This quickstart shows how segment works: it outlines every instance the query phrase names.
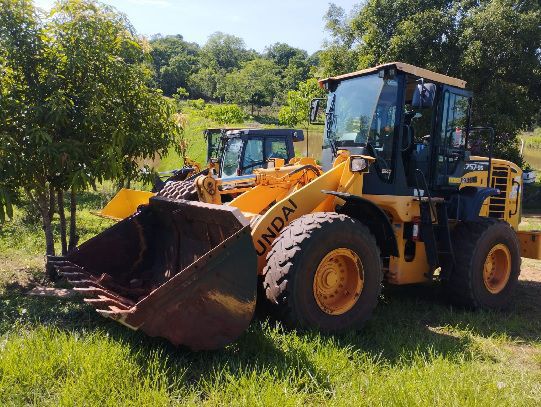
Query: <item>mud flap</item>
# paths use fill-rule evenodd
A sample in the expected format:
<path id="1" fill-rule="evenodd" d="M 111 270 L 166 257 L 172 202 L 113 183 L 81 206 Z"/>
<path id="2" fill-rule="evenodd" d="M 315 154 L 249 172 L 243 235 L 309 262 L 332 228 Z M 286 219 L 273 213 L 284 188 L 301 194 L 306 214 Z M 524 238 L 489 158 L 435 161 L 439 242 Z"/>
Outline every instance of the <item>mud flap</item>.
<path id="1" fill-rule="evenodd" d="M 149 205 L 140 209 L 135 215 L 120 222 L 82 245 L 66 257 L 53 259 L 52 263 L 101 315 L 111 318 L 133 329 L 139 329 L 151 336 L 163 337 L 176 345 L 185 345 L 195 350 L 220 348 L 233 341 L 245 331 L 253 316 L 256 300 L 257 274 L 257 258 L 252 242 L 249 224 L 239 210 L 231 207 L 157 197 L 152 197 Z"/>

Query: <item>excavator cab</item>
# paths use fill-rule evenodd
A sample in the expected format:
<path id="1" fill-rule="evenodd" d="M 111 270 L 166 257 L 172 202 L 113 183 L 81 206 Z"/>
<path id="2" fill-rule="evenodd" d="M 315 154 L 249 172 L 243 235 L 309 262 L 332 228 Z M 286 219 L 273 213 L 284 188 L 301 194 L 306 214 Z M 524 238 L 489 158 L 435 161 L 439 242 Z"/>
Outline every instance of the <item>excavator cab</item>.
<path id="1" fill-rule="evenodd" d="M 399 226 L 405 231 L 399 235 L 398 245 L 404 253 L 390 260 L 389 269 L 400 270 L 390 280 L 397 283 L 421 282 L 441 268 L 443 279 L 448 278 L 455 266 L 456 257 L 453 249 L 452 238 L 454 225 L 460 222 L 476 222 L 482 217 L 506 221 L 516 232 L 520 218 L 521 170 L 516 164 L 492 158 L 493 128 L 473 127 L 470 121 L 473 94 L 465 88 L 467 82 L 397 61 L 354 73 L 323 79 L 320 83 L 328 92 L 325 135 L 329 148 L 323 165 L 326 169 L 340 150 L 347 150 L 352 154 L 365 154 L 375 158 L 363 180 L 362 195 L 385 211 L 396 227 L 411 214 L 413 204 L 419 207 L 417 218 Z M 483 143 L 488 154 L 479 157 L 472 147 Z M 425 266 L 416 266 L 416 270 L 423 270 L 422 274 L 408 273 L 418 261 Z M 481 133 L 486 133 L 480 144 L 477 138 Z M 424 259 L 419 260 L 419 252 Z"/>
<path id="2" fill-rule="evenodd" d="M 160 173 L 160 177 L 156 179 L 151 192 L 122 188 L 97 215 L 117 220 L 123 219 L 134 213 L 139 205 L 148 204 L 149 198 L 163 190 L 166 185 L 175 182 L 188 181 L 184 186 L 189 196 L 196 198 L 197 194 L 193 190 L 193 180 L 202 175 L 207 175 L 211 172 L 213 177 L 228 179 L 253 174 L 254 170 L 260 168 L 267 168 L 269 160 L 277 158 L 288 162 L 295 157 L 294 143 L 304 141 L 304 134 L 302 130 L 292 129 L 247 129 L 225 128 L 210 128 L 205 130 L 203 134 L 207 144 L 207 167 L 203 169 L 195 161 L 186 159 L 184 167 Z"/>
<path id="3" fill-rule="evenodd" d="M 326 79 L 323 83 L 329 93 L 326 114 L 329 119 L 325 131 L 325 138 L 330 147 L 323 160 L 323 168 L 330 168 L 337 151 L 343 149 L 348 150 L 353 154 L 366 154 L 376 158 L 370 174 L 366 177 L 364 187 L 365 193 L 411 195 L 422 189 L 438 190 L 450 187 L 457 189 L 456 180 L 461 178 L 465 170 L 465 163 L 470 156 L 466 146 L 470 125 L 471 92 L 464 90 L 466 82 L 400 63 L 393 63 L 360 72 L 358 76 L 347 75 Z"/>

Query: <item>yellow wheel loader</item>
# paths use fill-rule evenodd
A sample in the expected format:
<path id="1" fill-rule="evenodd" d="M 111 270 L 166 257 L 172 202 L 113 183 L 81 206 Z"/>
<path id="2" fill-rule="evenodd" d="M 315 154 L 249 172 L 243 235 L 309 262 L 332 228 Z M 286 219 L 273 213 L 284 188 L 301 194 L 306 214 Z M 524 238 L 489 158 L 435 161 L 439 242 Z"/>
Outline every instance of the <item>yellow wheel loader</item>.
<path id="1" fill-rule="evenodd" d="M 295 157 L 294 143 L 304 141 L 304 134 L 302 130 L 277 128 L 270 129 L 209 128 L 203 132 L 207 145 L 207 167 L 201 171 L 199 164 L 192 160 L 186 158 L 184 168 L 160 173 L 154 184 L 152 192 L 124 188 L 119 191 L 97 215 L 117 220 L 121 220 L 133 214 L 140 205 L 148 204 L 150 196 L 160 195 L 189 200 L 198 200 L 201 193 L 195 181 L 199 176 L 203 175 L 226 180 L 231 184 L 239 177 L 244 180 L 235 183 L 233 190 L 228 191 L 220 189 L 225 198 L 244 191 L 253 186 L 252 177 L 246 175 L 252 174 L 255 169 L 267 167 L 268 160 L 272 158 L 281 158 L 287 162 Z"/>
<path id="2" fill-rule="evenodd" d="M 541 232 L 517 232 L 521 214 L 522 172 L 515 164 L 493 157 L 491 129 L 476 128 L 469 122 L 472 99 L 464 81 L 398 62 L 319 81 L 328 93 L 325 116 L 325 135 L 331 159 L 323 162 L 324 172 L 309 157 L 289 164 L 274 159 L 271 168 L 254 170 L 254 186 L 226 204 L 221 204 L 217 179 L 209 179 L 203 202 L 193 202 L 157 195 L 131 216 L 78 247 L 66 257 L 48 259 L 100 313 L 127 326 L 193 349 L 215 349 L 234 341 L 250 324 L 257 300 L 264 302 L 289 326 L 316 329 L 331 333 L 360 328 L 369 319 L 380 295 L 382 283 L 399 285 L 440 281 L 451 302 L 474 308 L 503 308 L 510 302 L 520 271 L 521 256 L 541 259 Z M 316 118 L 320 100 L 313 103 L 311 117 Z"/>

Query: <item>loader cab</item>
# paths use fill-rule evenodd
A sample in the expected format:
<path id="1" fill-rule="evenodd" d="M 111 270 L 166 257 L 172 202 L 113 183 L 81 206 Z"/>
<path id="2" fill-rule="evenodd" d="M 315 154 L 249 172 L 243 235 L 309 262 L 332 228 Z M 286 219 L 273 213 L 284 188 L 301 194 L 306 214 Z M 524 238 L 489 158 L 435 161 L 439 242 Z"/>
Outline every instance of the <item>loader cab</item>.
<path id="1" fill-rule="evenodd" d="M 322 161 L 325 170 L 332 165 L 333 153 L 344 148 L 354 154 L 365 154 L 376 158 L 364 180 L 363 194 L 410 196 L 419 193 L 428 187 L 432 193 L 444 195 L 446 189 L 457 190 L 458 186 L 454 181 L 463 175 L 465 161 L 469 160 L 469 153 L 466 149 L 472 94 L 464 89 L 464 81 L 402 63 L 392 63 L 365 70 L 320 81 L 328 92 L 326 112 L 325 139 Z"/>
<path id="2" fill-rule="evenodd" d="M 206 161 L 208 165 L 212 162 L 219 162 L 223 153 L 225 137 L 228 131 L 241 130 L 237 128 L 208 128 L 203 133 L 207 146 L 207 157 Z"/>
<path id="3" fill-rule="evenodd" d="M 268 161 L 272 158 L 282 158 L 287 162 L 295 156 L 294 147 L 294 143 L 300 141 L 304 140 L 304 135 L 302 130 L 289 129 L 244 129 L 242 130 L 231 130 L 224 133 L 221 140 L 223 150 L 220 159 L 220 177 L 225 179 L 237 176 L 252 174 L 255 169 L 262 168 L 267 168 Z"/>

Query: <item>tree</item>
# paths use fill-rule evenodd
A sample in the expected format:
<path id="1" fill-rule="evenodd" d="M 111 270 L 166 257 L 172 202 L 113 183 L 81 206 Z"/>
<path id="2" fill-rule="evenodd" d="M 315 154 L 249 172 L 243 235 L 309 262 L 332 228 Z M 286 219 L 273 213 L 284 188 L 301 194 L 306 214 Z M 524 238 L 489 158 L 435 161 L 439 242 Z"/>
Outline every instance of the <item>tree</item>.
<path id="1" fill-rule="evenodd" d="M 200 63 L 202 67 L 219 69 L 223 69 L 229 72 L 234 69 L 240 67 L 241 63 L 248 60 L 252 55 L 246 48 L 244 40 L 238 37 L 220 32 L 214 32 L 208 39 L 206 43 L 201 50 Z"/>
<path id="2" fill-rule="evenodd" d="M 165 95 L 170 96 L 180 87 L 186 88 L 188 77 L 194 72 L 199 60 L 199 55 L 200 49 L 198 44 L 186 42 L 181 35 L 163 37 L 159 36 L 155 37 L 150 41 L 152 62 L 156 75 L 156 83 L 163 91 Z"/>
<path id="3" fill-rule="evenodd" d="M 148 66 L 148 52 L 125 18 L 110 8 L 91 1 L 75 0 L 58 2 L 47 20 L 42 21 L 31 3 L 14 0 L 1 0 L 0 27 L 1 70 L 9 74 L 0 77 L 0 110 L 2 117 L 0 124 L 0 169 L 10 168 L 10 174 L 2 170 L 0 183 L 10 182 L 13 188 L 22 188 L 41 217 L 46 239 L 46 253 L 50 255 L 55 253 L 51 221 L 55 209 L 60 213 L 62 252 L 67 251 L 65 218 L 63 214 L 63 193 L 68 190 L 71 196 L 70 247 L 76 245 L 76 199 L 77 193 L 106 179 L 117 180 L 135 179 L 143 176 L 139 169 L 138 160 L 165 153 L 173 143 L 179 129 L 173 118 L 173 105 L 161 96 L 161 92 L 148 87 L 152 73 Z"/>
<path id="4" fill-rule="evenodd" d="M 321 87 L 320 89 L 317 79 L 312 78 L 300 83 L 298 89 L 287 92 L 286 102 L 279 112 L 279 119 L 281 123 L 287 126 L 294 127 L 300 124 L 304 124 L 307 129 L 309 122 L 309 117 L 310 103 L 312 99 L 323 97 L 325 92 Z"/>
<path id="5" fill-rule="evenodd" d="M 273 60 L 276 64 L 283 69 L 287 68 L 290 63 L 292 59 L 302 60 L 306 60 L 308 56 L 307 52 L 301 49 L 293 47 L 285 43 L 280 43 L 278 42 L 265 48 L 264 56 L 269 59 Z"/>
<path id="6" fill-rule="evenodd" d="M 222 82 L 226 73 L 225 71 L 221 71 L 214 67 L 206 67 L 208 68 L 203 68 L 192 74 L 188 79 L 188 88 L 192 96 L 198 98 L 203 98 L 206 100 L 210 100 L 215 98 L 217 93 L 218 84 Z"/>
<path id="7" fill-rule="evenodd" d="M 282 79 L 281 83 L 283 87 L 283 94 L 290 90 L 296 89 L 300 83 L 307 80 L 310 74 L 310 66 L 307 60 L 302 58 L 294 57 L 290 59 L 286 68 L 282 73 Z"/>
<path id="8" fill-rule="evenodd" d="M 516 134 L 520 129 L 530 125 L 541 104 L 541 58 L 539 52 L 541 40 L 541 7 L 538 1 L 528 0 L 517 2 L 506 0 L 485 0 L 477 2 L 442 0 L 369 0 L 348 15 L 342 8 L 332 5 L 326 15 L 327 26 L 332 38 L 321 55 L 321 62 L 326 75 L 330 75 L 363 68 L 390 61 L 399 60 L 417 65 L 449 75 L 464 78 L 475 95 L 473 111 L 473 123 L 481 125 L 489 124 L 497 130 L 496 149 L 499 156 L 521 163 L 516 144 Z"/>
<path id="9" fill-rule="evenodd" d="M 174 92 L 173 97 L 176 101 L 180 101 L 184 99 L 188 99 L 189 95 L 189 93 L 185 88 L 179 87 L 175 93 Z"/>
<path id="10" fill-rule="evenodd" d="M 219 90 L 227 101 L 251 106 L 251 114 L 254 115 L 254 108 L 271 105 L 276 95 L 279 81 L 278 68 L 274 62 L 263 58 L 258 58 L 250 61 L 245 62 L 240 70 L 236 70 L 228 74 L 225 78 L 223 84 Z"/>
<path id="11" fill-rule="evenodd" d="M 180 87 L 186 87 L 188 78 L 193 70 L 193 65 L 195 61 L 195 58 L 189 58 L 185 55 L 181 54 L 175 56 L 169 61 L 168 65 L 164 66 L 159 70 L 158 78 L 158 84 L 165 96 L 172 96 L 175 91 Z"/>

